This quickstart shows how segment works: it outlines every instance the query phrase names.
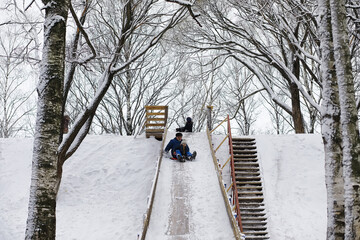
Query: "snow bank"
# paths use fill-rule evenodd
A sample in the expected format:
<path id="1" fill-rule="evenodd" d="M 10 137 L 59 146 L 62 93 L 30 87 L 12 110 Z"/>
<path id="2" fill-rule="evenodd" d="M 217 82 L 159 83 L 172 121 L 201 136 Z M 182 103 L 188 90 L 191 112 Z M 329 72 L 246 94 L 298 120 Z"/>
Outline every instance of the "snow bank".
<path id="1" fill-rule="evenodd" d="M 272 135 L 260 136 L 256 136 L 258 154 L 264 182 L 266 208 L 268 213 L 268 222 L 270 237 L 277 240 L 297 240 L 304 239 L 321 240 L 326 239 L 326 230 L 327 214 L 326 210 L 327 202 L 326 197 L 324 151 L 323 150 L 322 140 L 320 135 L 301 135 L 288 135 L 276 136 Z"/>
<path id="2" fill-rule="evenodd" d="M 64 174 L 58 197 L 57 214 L 57 239 L 136 239 L 141 230 L 143 218 L 147 204 L 147 199 L 151 186 L 161 142 L 153 139 L 111 136 L 88 136 L 76 153 L 64 164 Z M 0 240 L 24 239 L 31 171 L 32 139 L 0 139 Z"/>
<path id="3" fill-rule="evenodd" d="M 25 233 L 30 188 L 31 170 L 31 159 L 33 139 L 0 139 L 0 239 L 3 240 L 24 239 Z"/>

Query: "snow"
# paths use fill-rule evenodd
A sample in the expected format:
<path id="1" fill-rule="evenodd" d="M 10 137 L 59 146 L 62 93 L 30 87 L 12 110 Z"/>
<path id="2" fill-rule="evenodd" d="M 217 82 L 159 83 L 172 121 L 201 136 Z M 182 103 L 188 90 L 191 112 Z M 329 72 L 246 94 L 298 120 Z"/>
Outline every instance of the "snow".
<path id="1" fill-rule="evenodd" d="M 31 174 L 31 159 L 33 139 L 0 139 L 0 217 L 0 239 L 5 240 L 20 239 L 24 239 L 27 215 Z"/>
<path id="2" fill-rule="evenodd" d="M 64 172 L 58 197 L 57 212 L 57 239 L 136 239 L 141 230 L 143 218 L 147 205 L 147 198 L 149 194 L 156 165 L 156 161 L 160 150 L 161 142 L 153 139 L 111 136 L 88 136 L 78 150 L 64 165 Z M 29 193 L 31 170 L 32 139 L 0 139 L 0 240 L 24 239 Z"/>
<path id="3" fill-rule="evenodd" d="M 265 136 L 256 136 L 258 154 L 264 182 L 265 198 L 268 215 L 268 220 L 270 237 L 277 240 L 306 239 L 319 240 L 326 239 L 326 227 L 327 211 L 326 207 L 327 201 L 326 197 L 324 151 L 323 150 L 322 139 L 320 135 L 306 135 L 298 134 L 294 135 L 273 136 L 269 135 Z"/>
<path id="4" fill-rule="evenodd" d="M 191 152 L 196 151 L 198 154 L 195 161 L 182 163 L 164 156 L 160 170 L 160 175 L 149 227 L 146 239 L 151 240 L 186 239 L 192 239 L 225 240 L 234 239 L 233 233 L 222 196 L 211 154 L 206 133 L 183 133 Z M 176 135 L 172 132 L 168 132 L 167 142 Z"/>
<path id="5" fill-rule="evenodd" d="M 141 229 L 161 144 L 154 139 L 146 139 L 142 136 L 136 137 L 104 136 L 88 136 L 78 150 L 64 165 L 64 173 L 58 198 L 57 217 L 57 239 L 137 239 L 137 234 L 141 234 Z M 281 240 L 304 239 L 326 239 L 326 195 L 323 144 L 319 135 L 294 135 L 256 136 L 258 153 L 263 178 L 269 231 L 271 239 Z M 234 239 L 233 234 L 220 190 L 208 143 L 206 133 L 184 133 L 185 137 L 192 151 L 196 150 L 198 154 L 196 161 L 181 163 L 163 157 L 154 205 L 146 240 L 164 240 L 178 238 L 170 234 L 179 231 L 189 231 L 180 239 Z M 31 159 L 33 139 L 0 139 L 0 240 L 24 239 L 31 172 Z M 226 141 L 216 154 L 221 162 L 226 161 L 228 154 Z M 215 147 L 225 137 L 222 135 L 212 136 Z M 224 167 L 223 176 L 225 181 L 229 180 L 228 172 Z M 177 221 L 185 221 L 185 224 L 172 225 Z M 175 134 L 169 132 L 167 142 Z"/>

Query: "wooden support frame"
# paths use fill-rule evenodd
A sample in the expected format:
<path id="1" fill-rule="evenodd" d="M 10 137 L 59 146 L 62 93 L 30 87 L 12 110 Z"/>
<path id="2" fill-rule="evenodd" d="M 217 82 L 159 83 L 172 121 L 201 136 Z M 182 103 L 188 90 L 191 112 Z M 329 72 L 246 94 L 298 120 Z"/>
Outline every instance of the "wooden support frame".
<path id="1" fill-rule="evenodd" d="M 226 208 L 228 215 L 234 234 L 236 240 L 243 240 L 241 232 L 238 223 L 234 217 L 233 218 L 232 208 L 228 199 L 227 192 L 225 188 L 223 183 L 223 179 L 218 167 L 217 159 L 214 151 L 211 137 L 211 133 L 209 129 L 207 127 L 207 134 L 210 148 L 212 155 L 214 166 L 215 167 L 218 178 L 219 183 Z"/>
<path id="2" fill-rule="evenodd" d="M 148 138 L 153 135 L 156 139 L 161 140 L 164 132 L 164 130 L 166 127 L 168 115 L 168 106 L 145 106 L 146 116 L 145 124 L 146 130 L 146 137 Z"/>

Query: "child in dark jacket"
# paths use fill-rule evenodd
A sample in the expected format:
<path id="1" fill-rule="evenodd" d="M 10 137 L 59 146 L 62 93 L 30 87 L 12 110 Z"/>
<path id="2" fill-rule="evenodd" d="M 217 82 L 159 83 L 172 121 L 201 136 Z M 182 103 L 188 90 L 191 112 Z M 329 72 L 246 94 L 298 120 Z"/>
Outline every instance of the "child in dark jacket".
<path id="1" fill-rule="evenodd" d="M 177 159 L 182 162 L 184 162 L 187 158 L 187 160 L 191 160 L 195 159 L 196 155 L 196 151 L 195 151 L 192 153 L 190 153 L 190 150 L 185 140 L 182 140 L 182 135 L 181 133 L 177 133 L 175 138 L 171 140 L 170 141 L 166 147 L 165 150 L 165 152 L 169 152 L 170 149 L 171 151 L 172 157 Z"/>
<path id="2" fill-rule="evenodd" d="M 179 132 L 192 132 L 193 124 L 192 119 L 189 117 L 187 117 L 185 127 L 176 128 L 176 131 Z"/>

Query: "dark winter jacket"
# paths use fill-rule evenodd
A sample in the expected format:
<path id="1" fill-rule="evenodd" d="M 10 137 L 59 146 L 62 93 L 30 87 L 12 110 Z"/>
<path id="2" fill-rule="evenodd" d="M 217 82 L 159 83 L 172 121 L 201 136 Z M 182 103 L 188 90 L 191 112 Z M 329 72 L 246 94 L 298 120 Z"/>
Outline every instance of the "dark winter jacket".
<path id="1" fill-rule="evenodd" d="M 181 141 L 180 141 L 175 138 L 171 140 L 170 141 L 167 145 L 165 149 L 166 153 L 167 152 L 171 149 L 171 153 L 175 152 L 177 148 L 179 148 L 181 144 Z"/>
<path id="2" fill-rule="evenodd" d="M 190 122 L 186 122 L 184 129 L 185 132 L 192 132 L 193 123 L 191 120 Z"/>

